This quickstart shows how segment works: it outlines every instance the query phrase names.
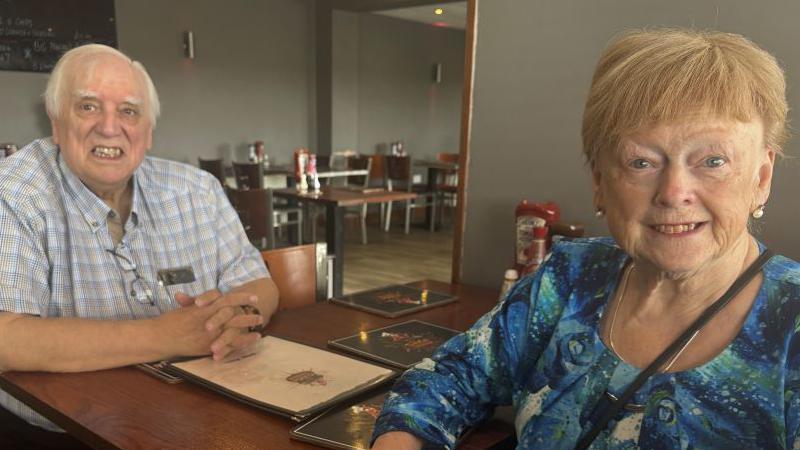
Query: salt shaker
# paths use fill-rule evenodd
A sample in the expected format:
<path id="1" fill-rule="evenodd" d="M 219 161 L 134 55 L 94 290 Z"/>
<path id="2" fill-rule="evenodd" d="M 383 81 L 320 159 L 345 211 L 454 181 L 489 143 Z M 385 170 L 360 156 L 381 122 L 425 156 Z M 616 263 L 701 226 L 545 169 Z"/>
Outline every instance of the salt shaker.
<path id="1" fill-rule="evenodd" d="M 307 174 L 309 179 L 308 182 L 308 186 L 315 192 L 320 192 L 320 184 L 317 171 L 316 162 L 316 154 L 309 154 L 308 157 Z"/>
<path id="2" fill-rule="evenodd" d="M 307 162 L 308 154 L 301 151 L 297 154 L 298 172 L 298 189 L 302 192 L 306 192 L 308 189 L 308 185 L 306 175 L 306 166 Z"/>
<path id="3" fill-rule="evenodd" d="M 259 162 L 263 162 L 264 158 L 265 151 L 264 142 L 260 140 L 256 140 L 254 144 L 255 149 L 256 161 Z"/>
<path id="4" fill-rule="evenodd" d="M 507 269 L 504 275 L 504 279 L 500 291 L 499 299 L 502 300 L 513 285 L 517 282 L 518 278 L 518 272 L 514 269 Z"/>

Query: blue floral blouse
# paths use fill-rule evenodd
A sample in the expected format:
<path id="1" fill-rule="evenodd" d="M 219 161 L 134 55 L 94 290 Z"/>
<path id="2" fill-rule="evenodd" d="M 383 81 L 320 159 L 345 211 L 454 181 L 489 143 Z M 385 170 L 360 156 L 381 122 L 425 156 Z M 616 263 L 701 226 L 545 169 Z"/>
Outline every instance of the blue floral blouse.
<path id="1" fill-rule="evenodd" d="M 605 391 L 620 395 L 639 371 L 622 361 L 601 342 L 599 327 L 603 310 L 629 257 L 609 238 L 591 238 L 559 243 L 535 276 L 523 278 L 494 309 L 481 318 L 471 329 L 449 340 L 433 355 L 405 373 L 390 393 L 375 427 L 374 437 L 392 430 L 407 430 L 428 442 L 452 448 L 462 431 L 492 414 L 493 405 L 513 404 L 516 412 L 515 426 L 520 448 L 572 449 L 591 423 L 606 398 Z M 775 255 L 764 268 L 764 282 L 740 332 L 720 354 L 701 366 L 681 372 L 653 375 L 632 401 L 645 406 L 642 412 L 623 410 L 593 442 L 591 449 L 694 449 L 800 449 L 800 263 Z"/>

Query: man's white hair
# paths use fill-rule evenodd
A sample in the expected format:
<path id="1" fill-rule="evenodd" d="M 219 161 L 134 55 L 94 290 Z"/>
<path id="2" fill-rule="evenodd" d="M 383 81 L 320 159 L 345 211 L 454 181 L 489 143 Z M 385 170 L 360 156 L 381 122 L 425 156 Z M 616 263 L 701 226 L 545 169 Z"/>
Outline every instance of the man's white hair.
<path id="1" fill-rule="evenodd" d="M 46 108 L 48 115 L 51 119 L 58 119 L 62 110 L 65 93 L 63 89 L 67 88 L 68 78 L 78 64 L 85 64 L 90 66 L 94 64 L 94 57 L 102 55 L 111 55 L 121 58 L 130 63 L 135 72 L 141 76 L 145 86 L 147 98 L 145 108 L 152 127 L 155 128 L 157 119 L 160 114 L 160 104 L 155 87 L 144 66 L 139 62 L 133 60 L 118 50 L 102 44 L 88 44 L 71 49 L 62 55 L 50 75 L 44 95 Z"/>

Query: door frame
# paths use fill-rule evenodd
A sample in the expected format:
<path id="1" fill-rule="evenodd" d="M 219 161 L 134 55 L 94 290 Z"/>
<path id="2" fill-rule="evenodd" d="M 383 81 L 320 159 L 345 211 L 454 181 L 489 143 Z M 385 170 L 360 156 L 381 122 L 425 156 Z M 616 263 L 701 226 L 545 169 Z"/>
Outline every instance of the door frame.
<path id="1" fill-rule="evenodd" d="M 464 249 L 464 235 L 466 220 L 467 189 L 469 173 L 471 133 L 472 126 L 473 92 L 475 65 L 475 55 L 477 39 L 477 10 L 479 0 L 468 0 L 467 20 L 465 38 L 464 79 L 462 98 L 461 128 L 460 133 L 458 181 L 454 228 L 451 273 L 451 283 L 456 284 L 461 283 L 463 253 Z"/>
<path id="2" fill-rule="evenodd" d="M 331 129 L 332 123 L 331 98 L 332 10 L 338 9 L 356 12 L 366 12 L 385 9 L 431 4 L 456 2 L 462 0 L 315 0 L 316 38 L 316 65 L 316 108 L 317 146 L 323 155 L 331 152 Z M 462 92 L 461 121 L 460 126 L 458 181 L 453 236 L 453 245 L 451 263 L 451 282 L 457 284 L 461 282 L 466 217 L 467 189 L 469 173 L 471 130 L 472 126 L 473 92 L 477 35 L 478 4 L 480 0 L 467 0 L 467 18 L 465 32 L 464 59 L 464 82 Z"/>

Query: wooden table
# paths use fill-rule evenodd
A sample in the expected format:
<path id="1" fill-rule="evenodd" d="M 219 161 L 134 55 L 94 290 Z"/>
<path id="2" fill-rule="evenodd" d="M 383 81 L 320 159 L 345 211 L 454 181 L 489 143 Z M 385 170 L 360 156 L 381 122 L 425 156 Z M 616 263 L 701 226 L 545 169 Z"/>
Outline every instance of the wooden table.
<path id="1" fill-rule="evenodd" d="M 334 255 L 333 286 L 333 296 L 342 296 L 344 261 L 344 219 L 345 207 L 362 205 L 369 203 L 382 203 L 390 201 L 403 201 L 417 197 L 416 193 L 370 189 L 363 190 L 327 187 L 316 194 L 311 191 L 301 192 L 294 188 L 279 189 L 273 190 L 273 195 L 308 204 L 313 203 L 323 205 L 326 210 L 326 241 L 328 245 L 328 255 Z"/>
<path id="2" fill-rule="evenodd" d="M 273 176 L 283 176 L 286 180 L 285 184 L 281 183 L 282 186 L 291 187 L 296 187 L 295 173 L 293 168 L 286 166 L 272 166 L 264 169 L 264 186 L 269 188 L 271 184 L 269 178 Z M 323 179 L 342 178 L 352 176 L 366 176 L 370 173 L 365 169 L 337 169 L 326 167 L 318 167 L 318 178 Z M 235 177 L 230 176 L 225 178 L 228 186 L 236 186 L 236 182 Z"/>
<path id="3" fill-rule="evenodd" d="M 318 447 L 289 439 L 289 430 L 296 424 L 289 420 L 237 402 L 190 383 L 169 385 L 135 368 L 126 367 L 112 370 L 68 374 L 31 372 L 9 372 L 0 374 L 0 387 L 24 402 L 87 444 L 99 448 L 154 449 L 307 449 Z M 456 294 L 460 300 L 451 304 L 395 319 L 389 319 L 330 303 L 323 303 L 278 313 L 268 326 L 269 334 L 324 348 L 328 340 L 414 318 L 463 331 L 497 302 L 497 292 L 491 289 L 429 281 L 412 283 L 421 287 Z M 469 436 L 462 449 L 482 449 L 506 437 L 510 431 L 508 426 L 490 422 Z"/>
<path id="4" fill-rule="evenodd" d="M 334 168 L 326 166 L 317 166 L 317 174 L 320 179 L 345 177 L 354 176 L 365 176 L 369 175 L 369 171 L 365 169 Z M 263 170 L 266 175 L 285 175 L 287 178 L 287 187 L 295 187 L 296 184 L 294 168 L 289 166 L 272 166 Z"/>
<path id="5" fill-rule="evenodd" d="M 362 176 L 367 175 L 370 173 L 365 169 L 336 168 L 325 166 L 317 166 L 317 173 L 319 178 L 327 178 L 353 176 Z M 294 176 L 295 172 L 293 167 L 289 166 L 271 166 L 264 169 L 265 175 L 279 175 Z"/>

